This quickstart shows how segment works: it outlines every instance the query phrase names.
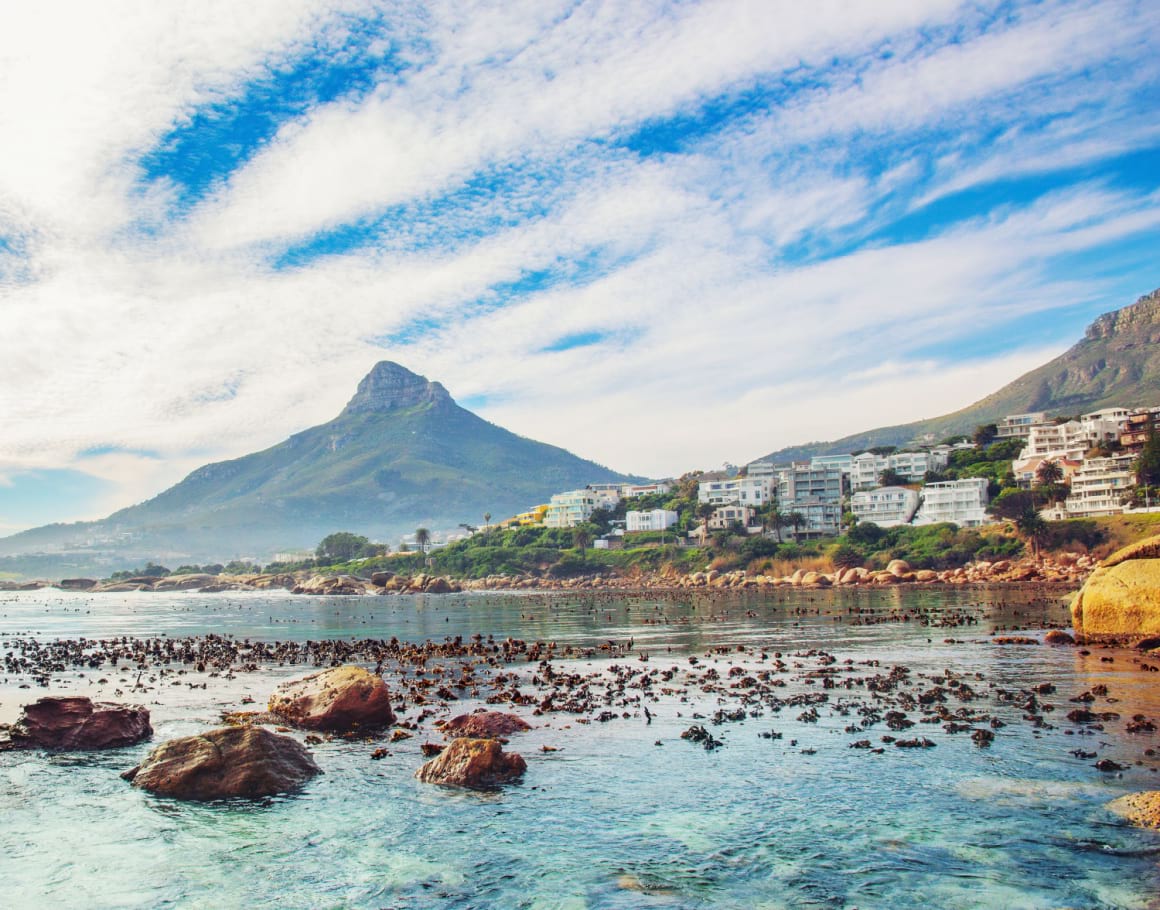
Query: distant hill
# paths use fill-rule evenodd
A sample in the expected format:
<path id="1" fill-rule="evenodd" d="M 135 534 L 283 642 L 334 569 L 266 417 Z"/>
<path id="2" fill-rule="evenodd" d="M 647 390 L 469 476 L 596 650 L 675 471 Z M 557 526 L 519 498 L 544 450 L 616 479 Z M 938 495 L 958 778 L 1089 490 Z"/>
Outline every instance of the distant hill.
<path id="1" fill-rule="evenodd" d="M 0 539 L 0 555 L 69 552 L 77 570 L 90 564 L 94 555 L 193 561 L 220 560 L 242 555 L 267 560 L 275 551 L 313 547 L 325 534 L 344 529 L 389 542 L 421 525 L 434 530 L 454 528 L 461 522 L 481 525 L 485 511 L 497 521 L 544 501 L 553 493 L 595 482 L 623 481 L 629 478 L 556 447 L 521 437 L 484 420 L 456 404 L 441 384 L 429 381 L 392 362 L 381 362 L 364 378 L 343 413 L 329 423 L 306 430 L 265 451 L 199 468 L 179 483 L 146 502 L 119 511 L 101 521 L 43 527 Z"/>
<path id="2" fill-rule="evenodd" d="M 778 450 L 761 459 L 782 462 L 808 459 L 814 455 L 839 454 L 885 445 L 902 445 L 929 434 L 937 439 L 972 433 L 977 425 L 992 423 L 1012 413 L 1043 411 L 1055 414 L 1076 414 L 1113 406 L 1160 406 L 1160 289 L 1121 309 L 1098 317 L 1086 330 L 1084 338 L 1062 355 L 1006 385 L 998 391 L 965 408 L 937 418 L 866 431 L 831 442 L 814 442 Z"/>

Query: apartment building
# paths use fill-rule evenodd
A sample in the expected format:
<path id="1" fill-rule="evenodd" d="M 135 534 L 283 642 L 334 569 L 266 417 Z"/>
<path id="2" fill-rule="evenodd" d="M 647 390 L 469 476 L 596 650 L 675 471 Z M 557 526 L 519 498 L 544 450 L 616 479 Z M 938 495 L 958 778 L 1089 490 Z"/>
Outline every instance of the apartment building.
<path id="1" fill-rule="evenodd" d="M 670 510 L 656 509 L 644 511 L 627 511 L 625 519 L 627 532 L 661 531 L 676 526 L 678 519 L 678 512 Z"/>
<path id="2" fill-rule="evenodd" d="M 919 492 L 903 487 L 889 486 L 866 491 L 855 492 L 850 501 L 850 508 L 860 522 L 871 522 L 881 527 L 890 527 L 909 523 L 913 518 L 920 504 Z"/>
<path id="3" fill-rule="evenodd" d="M 604 507 L 605 497 L 596 491 L 587 488 L 580 490 L 574 490 L 552 495 L 543 522 L 545 526 L 551 528 L 571 528 L 586 521 L 596 509 Z"/>
<path id="4" fill-rule="evenodd" d="M 989 501 L 988 488 L 989 482 L 984 478 L 969 478 L 926 484 L 922 490 L 922 503 L 914 519 L 914 524 L 928 524 L 950 522 L 962 527 L 976 527 L 991 521 L 985 510 Z"/>
<path id="5" fill-rule="evenodd" d="M 1064 504 L 1068 517 L 1093 517 L 1103 515 L 1121 514 L 1126 508 L 1120 500 L 1136 481 L 1132 468 L 1136 456 L 1131 453 L 1121 453 L 1113 456 L 1087 459 L 1072 475 L 1070 494 Z"/>
<path id="6" fill-rule="evenodd" d="M 762 507 L 770 500 L 772 493 L 772 479 L 764 476 L 746 476 L 715 480 L 702 481 L 698 487 L 698 502 L 721 506 L 733 504 L 754 507 Z"/>

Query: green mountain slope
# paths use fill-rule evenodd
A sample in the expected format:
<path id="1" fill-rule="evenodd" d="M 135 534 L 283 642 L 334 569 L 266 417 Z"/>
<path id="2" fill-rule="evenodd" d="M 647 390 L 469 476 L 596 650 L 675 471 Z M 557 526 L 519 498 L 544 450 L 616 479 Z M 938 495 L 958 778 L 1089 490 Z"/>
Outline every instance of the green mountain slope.
<path id="1" fill-rule="evenodd" d="M 1043 411 L 1053 414 L 1076 414 L 1113 406 L 1160 406 L 1160 290 L 1156 290 L 1124 308 L 1101 316 L 1086 329 L 1084 338 L 1061 356 L 1011 382 L 999 390 L 964 409 L 936 418 L 866 431 L 831 442 L 817 442 L 781 449 L 761 459 L 782 462 L 807 459 L 815 455 L 840 454 L 881 445 L 902 445 L 930 434 L 937 439 L 964 433 L 969 434 L 980 424 L 992 423 L 1012 413 Z"/>
<path id="2" fill-rule="evenodd" d="M 486 421 L 457 405 L 439 382 L 431 382 L 391 362 L 381 362 L 362 380 L 353 399 L 335 420 L 299 433 L 272 448 L 233 460 L 207 465 L 152 499 L 120 511 L 99 522 L 34 529 L 0 541 L 0 554 L 81 548 L 205 560 L 244 555 L 266 558 L 276 550 L 310 547 L 331 531 L 348 530 L 389 542 L 421 525 L 434 529 L 454 528 L 459 522 L 481 523 L 486 511 L 499 519 L 546 500 L 553 493 L 595 482 L 618 481 L 628 478 L 558 448 L 521 437 Z"/>

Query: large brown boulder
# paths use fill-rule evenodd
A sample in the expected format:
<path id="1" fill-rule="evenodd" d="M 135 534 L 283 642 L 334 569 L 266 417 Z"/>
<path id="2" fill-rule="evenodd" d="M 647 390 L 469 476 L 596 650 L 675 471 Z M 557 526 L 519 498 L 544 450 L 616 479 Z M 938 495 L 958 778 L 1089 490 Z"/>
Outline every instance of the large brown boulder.
<path id="1" fill-rule="evenodd" d="M 95 703 L 85 696 L 44 697 L 22 709 L 22 713 L 9 732 L 13 746 L 20 748 L 39 748 L 76 751 L 123 747 L 143 741 L 152 735 L 149 712 L 145 707 L 105 703 Z"/>
<path id="2" fill-rule="evenodd" d="M 507 736 L 513 733 L 523 732 L 531 729 L 530 725 L 517 715 L 508 713 L 489 711 L 481 711 L 476 713 L 459 715 L 447 721 L 436 724 L 447 737 L 496 738 Z"/>
<path id="3" fill-rule="evenodd" d="M 1107 808 L 1136 826 L 1154 828 L 1160 828 L 1160 791 L 1144 791 L 1123 796 L 1109 803 Z"/>
<path id="4" fill-rule="evenodd" d="M 1093 572 L 1072 603 L 1073 626 L 1079 640 L 1131 642 L 1160 635 L 1160 536 L 1155 536 L 1122 549 L 1106 559 Z"/>
<path id="5" fill-rule="evenodd" d="M 306 748 L 291 737 L 278 735 L 263 727 L 220 727 L 198 735 L 171 740 L 154 749 L 142 764 L 121 775 L 135 786 L 159 795 L 180 799 L 204 801 L 234 797 L 257 798 L 293 790 L 321 772 Z"/>
<path id="6" fill-rule="evenodd" d="M 380 728 L 394 723 L 394 717 L 386 684 L 380 677 L 359 666 L 347 665 L 322 671 L 279 686 L 268 702 L 268 710 L 290 725 L 306 729 L 343 732 L 358 728 Z"/>
<path id="7" fill-rule="evenodd" d="M 526 761 L 517 753 L 504 753 L 501 744 L 494 739 L 457 738 L 436 757 L 424 764 L 416 773 L 416 777 L 423 782 L 477 789 L 490 789 L 520 778 L 526 770 Z"/>

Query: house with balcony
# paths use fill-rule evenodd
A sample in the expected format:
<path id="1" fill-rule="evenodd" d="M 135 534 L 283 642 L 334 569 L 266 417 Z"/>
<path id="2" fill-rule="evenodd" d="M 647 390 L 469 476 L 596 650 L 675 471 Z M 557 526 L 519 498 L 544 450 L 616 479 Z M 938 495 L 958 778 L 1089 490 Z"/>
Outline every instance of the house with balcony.
<path id="1" fill-rule="evenodd" d="M 871 522 L 881 527 L 891 527 L 910 523 L 918 509 L 920 502 L 920 497 L 917 491 L 905 487 L 887 486 L 871 490 L 854 492 L 850 501 L 850 509 L 860 522 Z"/>
<path id="2" fill-rule="evenodd" d="M 959 480 L 930 483 L 923 486 L 921 491 L 922 503 L 913 520 L 913 524 L 920 525 L 948 522 L 963 527 L 977 527 L 992 521 L 986 510 L 989 500 L 988 487 L 990 482 L 984 478 L 968 478 Z"/>
<path id="3" fill-rule="evenodd" d="M 1070 493 L 1064 504 L 1067 517 L 1090 517 L 1119 514 L 1125 511 L 1126 507 L 1121 501 L 1125 495 L 1135 484 L 1133 465 L 1136 456 L 1131 453 L 1119 453 L 1112 456 L 1086 459 L 1072 475 Z"/>
<path id="4" fill-rule="evenodd" d="M 551 528 L 572 528 L 588 520 L 596 509 L 604 507 L 604 498 L 596 491 L 587 488 L 580 490 L 568 491 L 551 496 L 543 521 L 545 526 Z"/>
<path id="5" fill-rule="evenodd" d="M 678 512 L 670 510 L 656 509 L 644 511 L 627 511 L 625 519 L 627 532 L 662 531 L 674 527 L 678 521 Z"/>

